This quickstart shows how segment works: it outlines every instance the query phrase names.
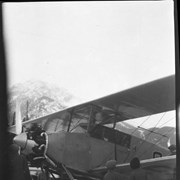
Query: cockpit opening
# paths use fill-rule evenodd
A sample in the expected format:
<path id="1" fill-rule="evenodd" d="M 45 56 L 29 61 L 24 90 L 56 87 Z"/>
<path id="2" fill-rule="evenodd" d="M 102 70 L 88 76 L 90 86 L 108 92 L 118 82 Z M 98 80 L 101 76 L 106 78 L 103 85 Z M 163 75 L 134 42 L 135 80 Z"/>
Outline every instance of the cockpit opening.
<path id="1" fill-rule="evenodd" d="M 111 111 L 104 111 L 102 107 L 94 105 L 95 104 L 88 104 L 85 106 L 80 106 L 76 108 L 71 111 L 69 111 L 73 109 L 63 111 L 52 118 L 47 120 L 44 127 L 47 132 L 51 133 L 61 131 L 73 132 L 78 133 L 88 133 L 91 137 L 99 139 L 120 145 L 128 148 L 130 147 L 131 135 L 121 132 L 115 129 L 116 118 L 115 114 Z"/>

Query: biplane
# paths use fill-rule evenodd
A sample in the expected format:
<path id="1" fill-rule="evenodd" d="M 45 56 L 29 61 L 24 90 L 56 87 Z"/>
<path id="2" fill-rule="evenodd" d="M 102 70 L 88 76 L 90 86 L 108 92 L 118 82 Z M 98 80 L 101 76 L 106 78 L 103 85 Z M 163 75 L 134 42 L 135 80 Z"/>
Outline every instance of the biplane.
<path id="1" fill-rule="evenodd" d="M 14 142 L 21 147 L 21 151 L 25 154 L 30 162 L 32 167 L 40 167 L 53 175 L 54 179 L 53 173 L 59 175 L 60 179 L 89 179 L 101 179 L 107 170 L 104 164 L 109 160 L 114 159 L 118 162 L 116 170 L 128 176 L 131 170 L 129 164 L 130 160 L 134 157 L 138 157 L 141 161 L 142 166 L 149 172 L 150 179 L 163 179 L 174 178 L 176 165 L 176 155 L 170 155 L 169 149 L 157 145 L 140 138 L 136 137 L 131 134 L 120 131 L 116 128 L 116 123 L 135 118 L 143 117 L 175 109 L 175 80 L 174 75 L 173 75 L 147 83 L 101 98 L 77 105 L 52 114 L 36 119 L 23 122 L 19 132 L 16 131 L 21 120 L 16 119 L 17 124 L 8 128 L 11 133 L 17 134 L 14 138 Z"/>

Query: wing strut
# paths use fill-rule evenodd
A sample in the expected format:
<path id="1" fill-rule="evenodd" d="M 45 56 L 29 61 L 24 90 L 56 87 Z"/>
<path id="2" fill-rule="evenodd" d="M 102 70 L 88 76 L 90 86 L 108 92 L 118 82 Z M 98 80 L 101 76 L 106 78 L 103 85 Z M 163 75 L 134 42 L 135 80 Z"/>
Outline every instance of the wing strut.
<path id="1" fill-rule="evenodd" d="M 114 150 L 114 157 L 117 162 L 117 142 L 116 144 L 117 140 L 117 134 L 115 130 L 115 137 Z M 115 129 L 116 123 L 116 118 L 114 118 L 113 129 Z"/>

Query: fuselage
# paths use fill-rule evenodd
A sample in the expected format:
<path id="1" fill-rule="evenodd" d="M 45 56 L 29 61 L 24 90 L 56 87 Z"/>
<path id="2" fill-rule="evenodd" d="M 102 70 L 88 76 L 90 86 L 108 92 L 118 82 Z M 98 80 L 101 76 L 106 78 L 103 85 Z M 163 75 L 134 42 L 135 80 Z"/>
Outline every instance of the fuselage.
<path id="1" fill-rule="evenodd" d="M 125 133 L 119 132 L 118 136 L 118 142 L 114 142 L 115 140 L 112 134 L 114 130 L 106 127 L 106 134 L 109 130 L 109 135 L 105 134 L 101 137 L 94 137 L 97 135 L 93 135 L 86 133 L 71 132 L 67 132 L 61 131 L 62 132 L 52 133 L 47 135 L 48 139 L 48 143 L 46 149 L 46 155 L 56 163 L 62 163 L 71 168 L 75 169 L 79 169 L 85 171 L 100 167 L 105 165 L 106 161 L 112 159 L 116 159 L 118 163 L 125 163 L 129 162 L 134 157 L 139 157 L 140 160 L 146 159 L 150 159 L 159 156 L 164 156 L 169 155 L 169 150 L 150 143 L 138 138 Z"/>
<path id="2" fill-rule="evenodd" d="M 30 129 L 32 124 L 35 123 L 41 126 L 41 127 L 46 133 L 45 141 L 44 146 L 45 146 L 44 155 L 49 158 L 56 163 L 60 163 L 64 164 L 68 167 L 79 170 L 86 171 L 105 165 L 106 161 L 112 159 L 116 159 L 118 163 L 123 163 L 130 162 L 131 159 L 136 156 L 141 160 L 145 159 L 149 159 L 158 156 L 164 156 L 169 155 L 169 150 L 146 141 L 140 138 L 136 137 L 132 135 L 115 129 L 115 123 L 118 117 L 111 112 L 102 113 L 102 109 L 100 107 L 92 105 L 85 106 L 76 108 L 70 111 L 66 110 L 31 121 L 28 123 L 24 123 L 23 128 L 24 126 L 25 130 Z M 26 149 L 31 149 L 29 148 L 25 148 L 24 152 L 27 152 Z"/>

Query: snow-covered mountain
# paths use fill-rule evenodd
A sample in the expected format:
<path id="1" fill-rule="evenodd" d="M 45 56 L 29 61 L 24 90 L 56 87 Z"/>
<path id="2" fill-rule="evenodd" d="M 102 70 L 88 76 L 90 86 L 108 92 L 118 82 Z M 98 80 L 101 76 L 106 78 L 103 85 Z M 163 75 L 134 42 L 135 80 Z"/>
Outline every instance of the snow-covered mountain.
<path id="1" fill-rule="evenodd" d="M 164 126 L 164 127 L 159 128 L 157 127 L 148 129 L 148 131 L 144 131 L 144 135 L 146 140 L 158 145 L 160 145 L 164 147 L 167 147 L 173 144 L 176 144 L 176 131 L 175 127 Z M 155 133 L 149 133 L 153 131 Z"/>
<path id="2" fill-rule="evenodd" d="M 19 84 L 14 85 L 9 91 L 8 101 L 9 111 L 9 124 L 11 125 L 13 122 L 13 118 L 16 107 L 16 102 L 20 102 L 20 107 L 23 120 L 25 118 L 32 119 L 56 112 L 72 105 L 73 104 L 78 103 L 79 99 L 73 96 L 73 95 L 63 88 L 60 88 L 52 84 L 41 81 L 27 81 L 27 82 Z"/>

